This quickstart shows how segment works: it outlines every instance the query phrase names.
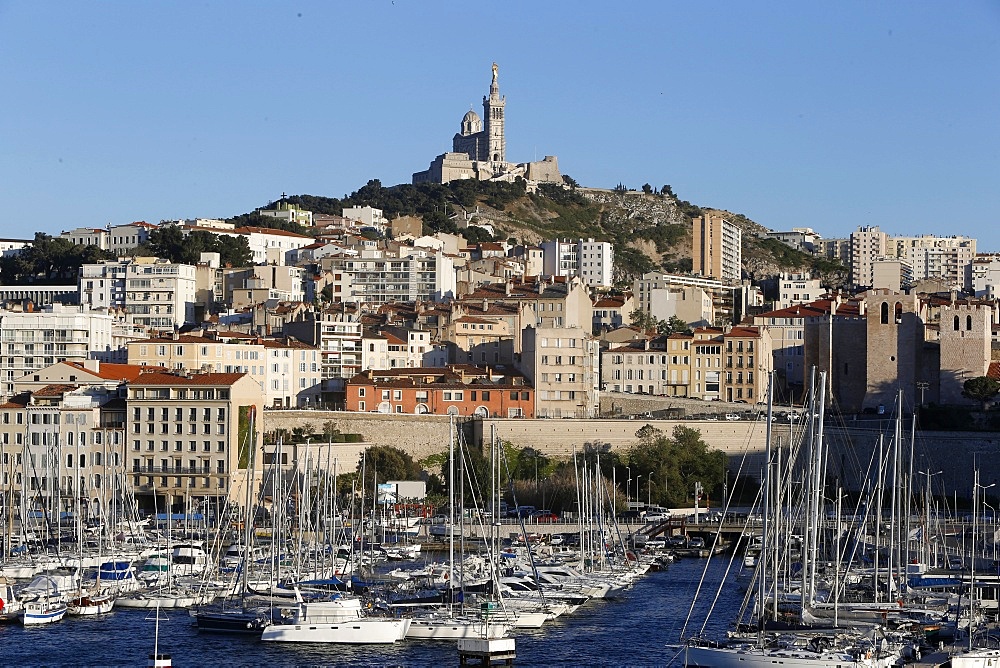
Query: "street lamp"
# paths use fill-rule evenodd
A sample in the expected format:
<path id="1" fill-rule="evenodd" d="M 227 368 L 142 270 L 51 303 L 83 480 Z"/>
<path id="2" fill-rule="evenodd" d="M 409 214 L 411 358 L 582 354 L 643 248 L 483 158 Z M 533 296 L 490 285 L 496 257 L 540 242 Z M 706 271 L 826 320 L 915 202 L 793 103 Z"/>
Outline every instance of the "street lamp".
<path id="1" fill-rule="evenodd" d="M 630 500 L 631 483 L 632 479 L 631 474 L 631 469 L 628 465 L 626 468 L 628 473 L 628 476 L 626 486 L 626 495 L 627 505 L 629 504 Z M 631 509 L 630 505 L 627 509 Z"/>
<path id="2" fill-rule="evenodd" d="M 996 561 L 997 557 L 997 547 L 996 543 L 997 531 L 997 510 L 984 500 L 983 504 L 985 507 L 990 509 L 992 515 L 993 535 L 991 540 L 993 548 L 993 560 Z"/>
<path id="3" fill-rule="evenodd" d="M 650 472 L 647 478 L 647 507 L 651 506 L 651 492 L 653 477 L 653 472 Z"/>
<path id="4" fill-rule="evenodd" d="M 636 480 L 636 489 L 637 505 L 641 504 L 640 489 L 640 484 L 641 478 L 643 474 L 638 474 Z"/>

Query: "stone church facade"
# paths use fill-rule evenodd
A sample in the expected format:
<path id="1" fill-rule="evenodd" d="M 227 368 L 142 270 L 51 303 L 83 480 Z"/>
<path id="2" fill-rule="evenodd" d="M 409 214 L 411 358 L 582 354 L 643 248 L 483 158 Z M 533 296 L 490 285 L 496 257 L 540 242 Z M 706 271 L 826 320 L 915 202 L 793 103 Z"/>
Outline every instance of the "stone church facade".
<path id="1" fill-rule="evenodd" d="M 412 175 L 413 184 L 425 182 L 444 183 L 459 179 L 467 179 L 512 181 L 519 177 L 534 183 L 563 183 L 556 156 L 546 156 L 540 161 L 521 163 L 508 163 L 506 155 L 505 120 L 506 98 L 500 95 L 498 81 L 498 66 L 494 62 L 489 95 L 483 97 L 483 118 L 471 109 L 462 119 L 459 132 L 454 135 L 452 142 L 452 151 L 438 156 L 432 161 L 428 169 Z"/>

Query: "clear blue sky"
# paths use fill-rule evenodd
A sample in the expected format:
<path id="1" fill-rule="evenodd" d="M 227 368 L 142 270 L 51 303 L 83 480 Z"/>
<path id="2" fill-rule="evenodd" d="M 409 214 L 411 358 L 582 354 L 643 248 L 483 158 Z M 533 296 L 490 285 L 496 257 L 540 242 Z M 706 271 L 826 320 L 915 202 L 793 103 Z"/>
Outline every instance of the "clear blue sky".
<path id="1" fill-rule="evenodd" d="M 979 250 L 1000 252 L 1000 1 L 868 2 L 463 2 L 380 0 L 357 2 L 55 2 L 0 0 L 0 207 L 5 238 L 90 226 L 185 217 L 225 217 L 255 209 L 283 193 L 341 196 L 377 177 L 386 185 L 403 182 L 446 150 L 470 104 L 480 111 L 494 59 L 499 63 L 501 91 L 507 96 L 508 158 L 519 162 L 554 153 L 563 170 L 585 186 L 671 184 L 678 195 L 697 204 L 741 212 L 773 230 L 807 225 L 826 237 L 844 236 L 859 225 L 878 225 L 891 234 L 964 234 L 979 238 Z"/>

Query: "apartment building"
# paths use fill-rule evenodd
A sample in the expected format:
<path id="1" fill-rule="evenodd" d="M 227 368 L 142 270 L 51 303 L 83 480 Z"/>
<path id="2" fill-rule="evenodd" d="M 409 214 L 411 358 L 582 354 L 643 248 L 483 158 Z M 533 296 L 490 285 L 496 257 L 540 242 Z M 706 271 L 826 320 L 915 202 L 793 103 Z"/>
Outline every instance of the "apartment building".
<path id="1" fill-rule="evenodd" d="M 742 229 L 727 220 L 719 213 L 706 213 L 692 220 L 693 242 L 692 251 L 693 273 L 731 285 L 739 284 L 742 277 Z"/>
<path id="2" fill-rule="evenodd" d="M 602 332 L 613 330 L 631 323 L 631 314 L 637 308 L 631 292 L 620 295 L 613 295 L 596 298 L 593 303 L 592 332 L 596 335 Z"/>
<path id="3" fill-rule="evenodd" d="M 613 244 L 606 242 L 597 242 L 591 239 L 558 239 L 543 242 L 540 246 L 542 251 L 542 271 L 545 275 L 569 278 L 575 277 L 581 279 L 586 287 L 612 287 L 614 277 Z"/>
<path id="4" fill-rule="evenodd" d="M 477 367 L 469 365 L 450 365 L 443 368 L 368 370 L 349 380 L 347 384 L 347 411 L 405 414 L 425 414 L 488 417 L 534 417 L 534 391 L 523 376 L 510 370 L 501 371 L 488 367 Z"/>
<path id="5" fill-rule="evenodd" d="M 142 374 L 128 385 L 126 439 L 129 478 L 140 506 L 147 510 L 177 507 L 188 497 L 219 509 L 226 500 L 240 505 L 244 503 L 247 471 L 252 452 L 260 449 L 262 432 L 260 421 L 264 400 L 262 387 L 245 373 L 222 373 L 188 374 L 154 372 Z"/>
<path id="6" fill-rule="evenodd" d="M 675 316 L 692 326 L 711 326 L 722 320 L 731 322 L 735 309 L 734 286 L 718 281 L 704 278 L 649 272 L 633 281 L 633 294 L 638 308 L 661 320 L 667 320 Z"/>
<path id="7" fill-rule="evenodd" d="M 865 226 L 858 229 L 850 234 L 851 250 L 851 281 L 855 286 L 866 287 L 871 287 L 875 285 L 874 269 L 874 262 L 887 256 L 889 244 L 889 235 L 883 232 L 876 226 Z"/>
<path id="8" fill-rule="evenodd" d="M 313 212 L 286 201 L 278 201 L 273 209 L 259 209 L 258 213 L 264 216 L 307 227 L 312 227 L 314 223 Z"/>
<path id="9" fill-rule="evenodd" d="M 778 298 L 774 305 L 776 309 L 783 309 L 798 304 L 808 303 L 820 297 L 823 291 L 819 279 L 813 277 L 808 273 L 795 273 L 781 272 L 778 278 Z"/>
<path id="10" fill-rule="evenodd" d="M 194 266 L 174 263 L 154 258 L 137 258 L 126 266 L 125 308 L 134 323 L 151 327 L 168 329 L 195 322 L 196 271 Z"/>
<path id="11" fill-rule="evenodd" d="M 0 357 L 3 361 L 2 390 L 8 396 L 14 391 L 14 380 L 61 361 L 82 361 L 90 359 L 109 359 L 117 356 L 113 334 L 114 317 L 106 313 L 90 312 L 83 307 L 54 304 L 37 311 L 0 311 Z"/>
<path id="12" fill-rule="evenodd" d="M 267 339 L 239 332 L 206 330 L 201 334 L 178 334 L 135 341 L 128 343 L 129 365 L 157 366 L 172 370 L 193 373 L 244 373 L 262 388 L 267 407 L 301 407 L 315 405 L 319 400 L 322 391 L 319 349 L 291 338 Z"/>
<path id="13" fill-rule="evenodd" d="M 739 326 L 731 329 L 723 335 L 724 355 L 724 374 L 723 382 L 724 400 L 731 402 L 739 402 L 744 401 L 751 404 L 766 400 L 767 376 L 771 369 L 772 360 L 770 334 L 766 327 L 755 327 Z"/>
<path id="14" fill-rule="evenodd" d="M 115 504 L 122 508 L 124 493 L 112 484 L 112 479 L 123 471 L 124 429 L 121 400 L 117 390 L 56 384 L 18 395 L 0 408 L 0 438 L 3 442 L 4 470 L 3 482 L 18 498 L 24 493 L 24 506 L 35 517 L 58 517 L 62 513 L 81 513 L 84 517 Z"/>
<path id="15" fill-rule="evenodd" d="M 251 267 L 235 269 L 222 269 L 223 296 L 222 300 L 228 303 L 232 309 L 237 310 L 272 300 L 290 302 L 312 301 L 315 296 L 311 288 L 311 284 L 306 281 L 307 273 L 305 269 L 294 266 L 268 265 L 256 265 Z"/>
<path id="16" fill-rule="evenodd" d="M 454 260 L 444 253 L 420 248 L 401 248 L 395 257 L 376 249 L 365 249 L 357 255 L 340 254 L 322 258 L 320 262 L 322 269 L 334 275 L 331 284 L 333 301 L 376 304 L 400 301 L 441 301 L 456 295 L 456 278 Z"/>
<path id="17" fill-rule="evenodd" d="M 578 326 L 568 327 L 529 327 L 522 332 L 522 350 L 518 367 L 535 389 L 535 416 L 540 417 L 594 417 L 598 410 L 599 362 L 599 346 L 588 330 Z"/>

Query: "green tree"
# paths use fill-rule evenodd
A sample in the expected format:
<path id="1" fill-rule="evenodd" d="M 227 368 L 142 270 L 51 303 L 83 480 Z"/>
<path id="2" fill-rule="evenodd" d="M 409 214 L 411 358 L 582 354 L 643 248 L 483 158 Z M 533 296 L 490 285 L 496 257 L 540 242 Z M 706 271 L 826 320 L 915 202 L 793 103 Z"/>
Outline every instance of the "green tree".
<path id="1" fill-rule="evenodd" d="M 641 308 L 637 308 L 630 313 L 630 322 L 632 326 L 644 332 L 652 331 L 656 329 L 659 321 L 649 313 Z"/>
<path id="2" fill-rule="evenodd" d="M 698 430 L 677 425 L 669 437 L 658 430 L 647 425 L 637 432 L 638 443 L 627 451 L 625 460 L 632 473 L 633 479 L 641 475 L 646 482 L 640 489 L 640 498 L 655 499 L 655 503 L 671 507 L 683 507 L 694 504 L 694 483 L 698 482 L 716 498 L 721 497 L 721 491 L 726 479 L 726 454 L 719 450 L 710 450 Z"/>
<path id="3" fill-rule="evenodd" d="M 414 462 L 411 456 L 403 451 L 392 446 L 372 446 L 362 453 L 358 466 L 359 475 L 363 472 L 363 483 L 366 490 L 373 490 L 376 483 L 383 483 L 390 480 L 421 480 L 422 471 L 420 466 Z"/>
<path id="4" fill-rule="evenodd" d="M 36 233 L 32 242 L 15 255 L 7 257 L 0 258 L 0 279 L 5 285 L 28 283 L 43 285 L 75 283 L 78 279 L 80 265 L 115 260 L 115 255 L 96 246 L 77 245 L 64 238 L 51 236 L 43 233 Z"/>
<path id="5" fill-rule="evenodd" d="M 649 183 L 645 183 L 644 185 L 643 183 L 642 189 L 643 193 L 648 195 L 652 194 L 652 187 Z"/>
<path id="6" fill-rule="evenodd" d="M 1000 391 L 1000 382 L 992 378 L 984 376 L 967 379 L 963 385 L 963 390 L 962 395 L 967 398 L 982 402 L 982 407 L 985 412 L 987 408 L 988 403 L 994 399 Z"/>

